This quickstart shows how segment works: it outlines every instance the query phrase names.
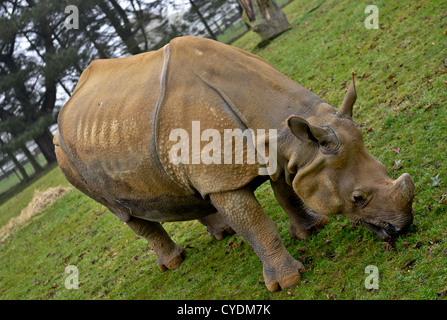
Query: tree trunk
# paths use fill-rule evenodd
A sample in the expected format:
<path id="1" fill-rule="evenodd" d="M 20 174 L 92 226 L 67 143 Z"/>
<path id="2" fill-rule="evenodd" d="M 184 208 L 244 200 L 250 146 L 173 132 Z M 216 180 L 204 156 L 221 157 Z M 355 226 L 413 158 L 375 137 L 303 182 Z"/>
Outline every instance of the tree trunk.
<path id="1" fill-rule="evenodd" d="M 19 178 L 20 181 L 29 180 L 29 177 L 24 168 L 17 159 L 12 151 L 6 150 L 3 152 L 6 153 L 7 156 L 14 164 L 19 170 L 22 174 L 23 179 L 22 179 L 16 174 Z M 5 144 L 3 140 L 1 139 L 1 135 L 0 138 L 0 145 L 4 145 Z"/>
<path id="2" fill-rule="evenodd" d="M 238 0 L 244 10 L 246 23 L 250 25 L 251 29 L 261 37 L 261 44 L 267 42 L 282 33 L 290 29 L 291 27 L 284 13 L 274 0 Z"/>
<path id="3" fill-rule="evenodd" d="M 25 169 L 17 159 L 13 153 L 11 152 L 7 152 L 7 155 L 11 160 L 22 175 L 22 177 L 21 179 L 18 175 L 20 182 L 29 180 L 29 177 Z"/>
<path id="4" fill-rule="evenodd" d="M 189 0 L 190 3 L 193 8 L 196 12 L 199 17 L 199 18 L 204 25 L 210 35 L 213 40 L 217 40 L 216 36 L 201 13 L 199 10 L 199 9 L 195 3 L 194 4 L 193 0 Z"/>
<path id="5" fill-rule="evenodd" d="M 104 13 L 112 25 L 119 36 L 126 46 L 128 52 L 133 55 L 138 54 L 143 52 L 140 48 L 136 39 L 130 22 L 127 18 L 124 11 L 118 2 L 114 0 L 102 0 L 98 2 L 98 5 Z M 108 3 L 112 3 L 113 9 L 109 8 Z"/>
<path id="6" fill-rule="evenodd" d="M 29 150 L 24 144 L 21 148 L 25 155 L 26 156 L 33 167 L 35 173 L 41 172 L 43 169 Z"/>
<path id="7" fill-rule="evenodd" d="M 46 129 L 43 134 L 42 134 L 34 139 L 45 158 L 48 163 L 49 164 L 50 164 L 56 161 L 56 156 L 53 143 L 53 138 L 49 130 L 47 129 Z"/>

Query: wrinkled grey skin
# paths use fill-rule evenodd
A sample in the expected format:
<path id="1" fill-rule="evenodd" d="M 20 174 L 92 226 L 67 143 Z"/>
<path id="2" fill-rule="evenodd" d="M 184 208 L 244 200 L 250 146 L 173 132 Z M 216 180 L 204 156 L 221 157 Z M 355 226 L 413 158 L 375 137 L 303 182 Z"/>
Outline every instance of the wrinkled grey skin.
<path id="1" fill-rule="evenodd" d="M 126 58 L 94 61 L 83 73 L 72 96 L 58 117 L 59 130 L 54 139 L 59 165 L 68 180 L 81 191 L 107 207 L 139 235 L 147 239 L 157 255 L 160 270 L 176 268 L 182 261 L 185 250 L 171 240 L 159 222 L 199 219 L 218 240 L 235 231 L 249 242 L 263 263 L 264 278 L 267 288 L 272 291 L 293 286 L 299 282 L 304 268 L 285 248 L 271 219 L 266 215 L 252 193 L 265 180 L 270 180 L 276 199 L 289 217 L 291 236 L 302 239 L 328 222 L 327 215 L 342 214 L 367 227 L 385 239 L 400 233 L 411 224 L 413 217 L 412 202 L 414 195 L 414 183 L 407 173 L 395 181 L 388 177 L 385 167 L 367 152 L 363 142 L 361 129 L 351 118 L 356 95 L 353 81 L 338 111 L 258 57 L 233 47 L 210 40 L 193 37 L 176 38 L 162 49 Z M 168 138 L 173 129 L 182 128 L 191 135 L 191 121 L 200 121 L 201 130 L 216 129 L 223 134 L 224 129 L 277 129 L 277 169 L 266 176 L 259 174 L 260 164 L 172 164 L 168 153 L 176 142 Z M 265 136 L 267 142 L 273 137 Z"/>

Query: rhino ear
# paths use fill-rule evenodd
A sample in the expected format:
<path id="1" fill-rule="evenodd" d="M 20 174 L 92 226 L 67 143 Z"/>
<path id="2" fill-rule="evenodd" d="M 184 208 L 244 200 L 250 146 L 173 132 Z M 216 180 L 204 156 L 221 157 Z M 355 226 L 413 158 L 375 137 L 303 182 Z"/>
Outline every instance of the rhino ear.
<path id="1" fill-rule="evenodd" d="M 354 75 L 356 74 L 353 72 L 351 73 L 352 79 L 351 83 L 345 95 L 344 99 L 340 108 L 339 112 L 341 115 L 345 115 L 351 117 L 352 117 L 353 111 L 353 107 L 357 97 L 355 86 Z"/>
<path id="2" fill-rule="evenodd" d="M 298 116 L 290 116 L 287 120 L 287 125 L 291 132 L 300 140 L 304 142 L 311 142 L 318 143 L 324 150 L 328 152 L 332 152 L 338 150 L 340 144 L 339 140 L 333 130 L 328 127 L 323 127 L 312 125 L 306 120 Z"/>

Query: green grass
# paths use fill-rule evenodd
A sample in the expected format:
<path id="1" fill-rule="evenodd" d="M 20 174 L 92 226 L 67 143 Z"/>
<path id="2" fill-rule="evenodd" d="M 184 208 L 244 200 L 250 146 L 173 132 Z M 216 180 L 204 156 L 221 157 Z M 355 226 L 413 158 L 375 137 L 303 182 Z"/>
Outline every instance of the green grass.
<path id="1" fill-rule="evenodd" d="M 387 166 L 393 179 L 407 171 L 414 179 L 417 191 L 414 204 L 415 224 L 408 233 L 397 238 L 393 246 L 383 242 L 368 229 L 353 226 L 345 217 L 334 216 L 325 228 L 306 240 L 291 239 L 288 234 L 288 221 L 273 196 L 268 182 L 255 192 L 263 207 L 276 224 L 284 243 L 292 255 L 304 263 L 306 270 L 299 286 L 276 293 L 269 293 L 263 283 L 261 263 L 248 244 L 237 234 L 218 242 L 212 239 L 197 221 L 163 224 L 174 240 L 188 250 L 186 259 L 178 269 L 162 273 L 156 266 L 156 257 L 145 240 L 140 239 L 126 226 L 99 204 L 74 190 L 34 217 L 33 222 L 0 244 L 0 297 L 4 299 L 356 299 L 447 299 L 441 292 L 447 290 L 447 171 L 445 163 L 447 148 L 446 121 L 447 63 L 446 59 L 447 1 L 374 1 L 379 8 L 380 30 L 367 30 L 364 25 L 366 1 L 329 0 L 324 1 L 292 1 L 284 10 L 294 28 L 276 39 L 263 49 L 255 49 L 259 38 L 249 32 L 233 44 L 255 52 L 291 78 L 310 89 L 336 108 L 340 105 L 352 70 L 356 71 L 358 99 L 354 111 L 355 120 L 362 126 L 367 150 Z M 0 207 L 1 218 L 6 209 L 10 217 L 20 212 L 36 185 L 23 190 L 28 196 L 18 195 Z M 65 265 L 77 265 L 80 279 L 79 290 L 65 289 Z M 367 290 L 363 284 L 367 276 L 364 271 L 369 264 L 377 266 L 380 274 L 378 290 Z M 41 187 L 60 184 L 63 178 L 59 170 L 55 169 L 37 182 Z M 308 13 L 321 2 L 321 6 Z"/>
<path id="2" fill-rule="evenodd" d="M 217 40 L 223 43 L 231 44 L 229 43 L 231 43 L 242 36 L 247 32 L 247 28 L 244 23 L 241 21 L 228 28 L 221 34 L 217 36 Z"/>
<path id="3" fill-rule="evenodd" d="M 0 181 L 0 201 L 3 196 L 3 194 L 5 194 L 10 190 L 20 183 L 23 178 L 19 170 L 16 170 L 18 175 L 20 176 L 20 180 L 17 175 L 13 173 L 8 176 Z M 31 164 L 31 163 L 28 162 L 24 167 L 25 170 L 27 174 L 31 177 L 35 174 L 35 171 Z M 47 162 L 42 154 L 40 154 L 36 159 L 39 164 L 43 167 L 47 164 Z"/>
<path id="4" fill-rule="evenodd" d="M 42 174 L 35 177 L 27 184 L 25 188 L 20 188 L 21 191 L 4 202 L 0 204 L 0 227 L 4 225 L 12 218 L 19 215 L 22 210 L 26 207 L 33 197 L 35 190 L 43 191 L 51 187 L 60 185 L 69 186 L 69 183 L 62 174 L 59 168 L 55 165 L 48 166 Z"/>

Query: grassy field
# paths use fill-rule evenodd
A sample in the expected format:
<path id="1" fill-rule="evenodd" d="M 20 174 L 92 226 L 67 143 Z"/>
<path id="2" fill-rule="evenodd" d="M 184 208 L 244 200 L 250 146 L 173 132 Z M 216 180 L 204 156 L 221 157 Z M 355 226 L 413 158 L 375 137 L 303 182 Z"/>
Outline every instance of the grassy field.
<path id="1" fill-rule="evenodd" d="M 362 126 L 367 150 L 386 165 L 393 179 L 407 171 L 414 179 L 417 191 L 414 204 L 415 222 L 408 233 L 397 238 L 392 245 L 381 241 L 376 235 L 362 227 L 355 227 L 344 217 L 334 216 L 325 228 L 306 240 L 291 239 L 288 234 L 288 221 L 273 196 L 268 182 L 255 193 L 268 215 L 273 219 L 288 250 L 305 265 L 306 269 L 299 286 L 275 293 L 268 292 L 263 283 L 261 263 L 249 245 L 237 234 L 220 241 L 213 240 L 202 225 L 195 221 L 163 224 L 176 243 L 187 249 L 187 257 L 178 269 L 162 273 L 156 266 L 156 257 L 145 240 L 139 238 L 126 226 L 99 204 L 74 190 L 34 217 L 32 222 L 0 244 L 0 298 L 5 299 L 359 299 L 447 299 L 447 172 L 445 160 L 447 155 L 446 113 L 447 71 L 447 1 L 373 1 L 379 9 L 379 30 L 366 29 L 364 8 L 371 2 L 339 0 L 318 1 L 303 0 L 292 2 L 284 8 L 293 28 L 262 49 L 255 49 L 258 41 L 256 34 L 248 33 L 233 44 L 257 54 L 337 108 L 341 103 L 352 70 L 356 71 L 358 99 L 354 109 L 355 120 Z M 26 206 L 34 189 L 67 183 L 57 167 L 0 207 L 0 226 Z M 63 284 L 68 275 L 64 272 L 66 265 L 76 265 L 79 271 L 79 289 L 67 289 Z M 377 266 L 379 273 L 379 289 L 365 289 L 365 268 L 369 265 Z"/>
<path id="2" fill-rule="evenodd" d="M 0 201 L 2 200 L 2 196 L 12 189 L 17 185 L 18 185 L 23 178 L 19 170 L 17 170 L 17 174 L 13 173 L 8 176 L 0 181 Z M 31 163 L 28 162 L 24 167 L 25 170 L 27 174 L 31 177 L 35 174 L 35 171 L 31 164 Z M 47 162 L 44 157 L 41 153 L 36 159 L 39 164 L 43 167 L 46 166 Z M 19 178 L 17 175 L 20 175 L 20 180 Z"/>
<path id="3" fill-rule="evenodd" d="M 31 179 L 25 188 L 19 188 L 19 192 L 12 197 L 0 204 L 0 226 L 5 225 L 11 218 L 20 214 L 20 213 L 32 199 L 35 190 L 43 191 L 51 187 L 60 185 L 69 186 L 69 183 L 62 174 L 56 165 L 52 165 L 47 167 L 42 174 Z"/>

